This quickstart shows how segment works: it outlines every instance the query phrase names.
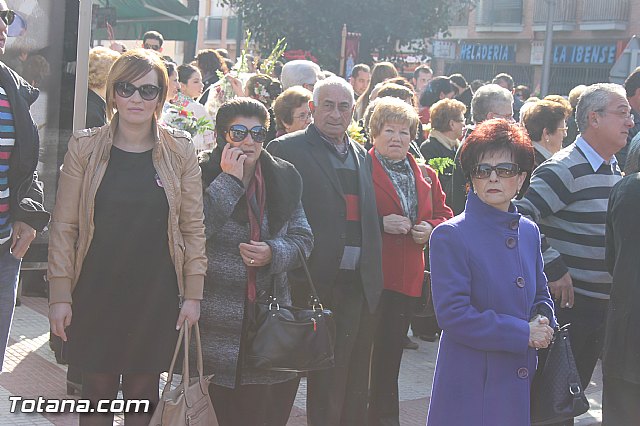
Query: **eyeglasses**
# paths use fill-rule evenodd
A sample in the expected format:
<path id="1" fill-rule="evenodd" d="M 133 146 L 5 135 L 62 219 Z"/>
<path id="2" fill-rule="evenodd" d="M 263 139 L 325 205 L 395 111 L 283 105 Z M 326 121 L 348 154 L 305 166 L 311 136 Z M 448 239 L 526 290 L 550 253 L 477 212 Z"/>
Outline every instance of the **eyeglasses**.
<path id="1" fill-rule="evenodd" d="M 126 82 L 116 82 L 114 86 L 116 92 L 120 97 L 127 98 L 131 97 L 137 91 L 138 91 L 142 99 L 147 101 L 151 101 L 157 98 L 162 88 L 152 84 L 145 84 L 138 87 L 130 83 Z"/>
<path id="2" fill-rule="evenodd" d="M 142 46 L 146 49 L 150 49 L 155 51 L 159 51 L 161 47 L 160 45 L 145 44 Z"/>
<path id="3" fill-rule="evenodd" d="M 264 143 L 267 137 L 267 129 L 263 126 L 256 126 L 250 129 L 243 125 L 235 124 L 236 125 L 231 125 L 227 133 L 232 141 L 238 143 L 244 141 L 250 132 L 252 138 L 254 142 L 259 143 Z"/>
<path id="4" fill-rule="evenodd" d="M 616 115 L 621 118 L 625 120 L 631 119 L 629 120 L 634 121 L 635 121 L 634 115 L 633 115 L 631 110 L 624 110 L 626 111 L 619 110 L 611 111 L 613 110 L 599 109 L 601 110 L 596 110 L 596 112 L 603 113 L 608 113 Z"/>
<path id="5" fill-rule="evenodd" d="M 311 119 L 312 115 L 312 113 L 310 112 L 305 112 L 307 113 L 302 113 L 296 116 L 293 116 L 293 119 L 297 119 L 301 121 L 306 121 Z"/>
<path id="6" fill-rule="evenodd" d="M 0 10 L 0 18 L 7 26 L 11 25 L 14 21 L 15 17 L 15 12 L 12 10 Z"/>
<path id="7" fill-rule="evenodd" d="M 493 171 L 495 171 L 497 176 L 503 178 L 510 178 L 516 176 L 520 172 L 520 168 L 518 164 L 512 163 L 500 163 L 494 166 L 484 163 L 482 163 L 475 166 L 471 174 L 473 178 L 480 179 L 486 179 L 490 177 Z"/>

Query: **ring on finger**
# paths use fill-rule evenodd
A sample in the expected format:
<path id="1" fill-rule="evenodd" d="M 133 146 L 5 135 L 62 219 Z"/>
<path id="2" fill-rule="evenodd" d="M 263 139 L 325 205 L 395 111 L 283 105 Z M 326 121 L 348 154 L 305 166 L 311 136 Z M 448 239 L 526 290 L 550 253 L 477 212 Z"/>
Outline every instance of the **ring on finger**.
<path id="1" fill-rule="evenodd" d="M 251 257 L 249 263 L 253 265 L 255 262 L 256 261 L 252 258 Z"/>

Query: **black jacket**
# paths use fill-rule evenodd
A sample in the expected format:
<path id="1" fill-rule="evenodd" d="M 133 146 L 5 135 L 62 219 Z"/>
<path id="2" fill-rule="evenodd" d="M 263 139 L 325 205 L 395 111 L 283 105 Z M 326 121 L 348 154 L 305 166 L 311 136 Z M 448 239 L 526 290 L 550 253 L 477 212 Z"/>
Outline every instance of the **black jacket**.
<path id="1" fill-rule="evenodd" d="M 86 128 L 101 127 L 107 124 L 106 109 L 106 102 L 96 93 L 93 90 L 89 89 L 87 95 L 87 100 L 86 121 L 85 126 Z"/>
<path id="2" fill-rule="evenodd" d="M 43 185 L 38 179 L 38 175 L 36 171 L 39 155 L 39 137 L 36 125 L 31 116 L 29 108 L 39 96 L 39 90 L 31 86 L 20 76 L 0 61 L 0 83 L 6 92 L 14 118 L 15 134 L 15 142 L 9 162 L 10 214 L 11 222 L 22 221 L 38 231 L 42 231 L 49 221 L 50 215 L 45 209 L 43 203 Z"/>
<path id="3" fill-rule="evenodd" d="M 454 166 L 449 166 L 438 176 L 443 189 L 446 195 L 446 204 L 453 210 L 456 215 L 463 212 L 466 201 L 466 187 L 463 185 L 454 185 Z M 429 139 L 420 146 L 420 150 L 423 156 L 428 163 L 430 159 L 437 158 L 449 158 L 454 161 L 456 157 L 456 150 L 447 148 L 434 137 L 430 135 Z"/>
<path id="4" fill-rule="evenodd" d="M 271 142 L 267 148 L 270 153 L 291 163 L 296 167 L 303 180 L 302 203 L 314 236 L 314 248 L 309 259 L 309 269 L 321 301 L 332 307 L 331 294 L 345 246 L 346 220 L 346 204 L 336 171 L 332 166 L 328 155 L 332 155 L 324 145 L 316 126 L 310 125 L 306 129 L 288 134 Z M 365 296 L 371 313 L 375 312 L 383 286 L 381 254 L 382 242 L 374 189 L 371 174 L 371 161 L 363 147 L 350 140 L 351 146 L 355 153 L 359 179 L 362 238 L 362 247 L 359 270 Z M 302 277 L 297 274 L 290 274 L 291 281 L 303 281 Z"/>
<path id="5" fill-rule="evenodd" d="M 640 174 L 635 173 L 625 177 L 615 185 L 610 195 L 606 218 L 605 247 L 605 262 L 608 270 L 613 276 L 605 334 L 603 353 L 603 374 L 609 377 L 640 385 L 640 330 L 638 326 L 640 322 L 640 265 L 637 248 L 640 237 L 640 228 L 637 221 L 640 204 Z"/>

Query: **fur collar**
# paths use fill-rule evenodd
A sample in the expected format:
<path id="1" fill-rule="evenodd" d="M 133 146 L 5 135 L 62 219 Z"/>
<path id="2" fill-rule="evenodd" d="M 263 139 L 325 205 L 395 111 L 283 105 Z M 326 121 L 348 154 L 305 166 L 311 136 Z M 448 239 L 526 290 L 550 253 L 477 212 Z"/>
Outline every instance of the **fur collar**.
<path id="1" fill-rule="evenodd" d="M 293 165 L 279 158 L 271 156 L 267 151 L 263 150 L 259 159 L 265 182 L 267 198 L 266 205 L 269 216 L 269 229 L 272 236 L 277 234 L 291 217 L 300 202 L 302 193 L 302 179 Z M 222 148 L 217 146 L 215 149 L 201 152 L 199 160 L 202 173 L 203 187 L 205 190 L 222 171 L 220 164 Z M 248 221 L 245 198 L 243 195 L 234 212 L 234 217 L 242 221 Z"/>

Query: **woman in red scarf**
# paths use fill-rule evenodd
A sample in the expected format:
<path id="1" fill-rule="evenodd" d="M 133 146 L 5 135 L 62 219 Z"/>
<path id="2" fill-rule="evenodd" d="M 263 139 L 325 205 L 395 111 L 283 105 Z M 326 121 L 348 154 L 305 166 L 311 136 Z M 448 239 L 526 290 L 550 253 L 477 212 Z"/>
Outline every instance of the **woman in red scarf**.
<path id="1" fill-rule="evenodd" d="M 244 365 L 241 354 L 246 342 L 246 327 L 250 303 L 267 297 L 275 285 L 277 300 L 284 305 L 291 304 L 287 272 L 301 265 L 296 245 L 308 256 L 313 246 L 313 237 L 301 203 L 302 179 L 290 163 L 273 157 L 263 149 L 269 123 L 269 115 L 263 103 L 249 98 L 236 98 L 222 105 L 216 115 L 216 149 L 202 153 L 200 163 L 203 174 L 205 227 L 208 264 L 200 322 L 202 336 L 205 371 L 214 375 L 210 393 L 220 425 L 255 425 L 284 426 L 290 414 L 299 381 L 294 373 L 257 370 Z"/>

